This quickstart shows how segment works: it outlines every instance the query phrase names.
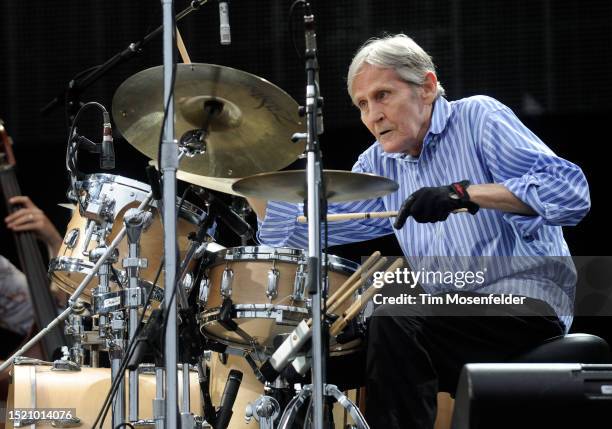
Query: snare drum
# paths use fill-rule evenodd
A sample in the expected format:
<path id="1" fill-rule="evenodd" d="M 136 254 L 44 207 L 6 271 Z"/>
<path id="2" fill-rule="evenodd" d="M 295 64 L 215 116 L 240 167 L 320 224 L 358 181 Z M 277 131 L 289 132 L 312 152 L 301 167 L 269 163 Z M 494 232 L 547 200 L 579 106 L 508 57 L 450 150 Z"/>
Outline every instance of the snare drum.
<path id="1" fill-rule="evenodd" d="M 275 336 L 290 333 L 299 322 L 311 316 L 309 297 L 306 284 L 307 266 L 307 256 L 302 250 L 287 248 L 275 248 L 264 246 L 228 248 L 217 253 L 217 257 L 209 268 L 207 289 L 201 292 L 201 298 L 205 303 L 205 309 L 200 314 L 200 328 L 203 335 L 209 338 L 234 347 L 248 349 L 254 346 L 262 348 L 266 351 L 271 351 Z M 338 289 L 358 268 L 357 263 L 328 254 L 327 258 L 329 295 Z M 238 326 L 238 330 L 229 330 L 221 317 L 222 303 L 228 298 L 232 300 L 231 318 Z M 358 341 L 345 344 L 330 344 L 330 351 L 336 354 L 353 350 L 359 345 Z M 339 315 L 351 304 L 347 302 L 337 310 Z"/>
<path id="2" fill-rule="evenodd" d="M 107 237 L 87 236 L 87 228 L 92 222 L 77 209 L 73 211 L 73 215 L 57 257 L 50 260 L 49 271 L 52 278 L 62 290 L 70 294 L 74 292 L 86 276 L 91 272 L 94 265 L 89 259 L 89 252 L 97 247 L 99 241 L 103 240 L 109 245 L 124 226 L 124 216 L 127 210 L 138 207 L 150 190 L 149 186 L 131 179 L 107 174 L 94 174 L 78 184 L 81 203 L 85 207 L 93 201 L 106 202 L 100 204 L 105 206 L 105 217 L 111 221 L 106 222 Z M 143 232 L 140 239 L 140 257 L 148 259 L 148 267 L 139 269 L 140 279 L 148 289 L 151 286 L 162 262 L 163 248 L 163 230 L 160 215 L 153 202 L 148 209 L 153 215 L 152 223 Z M 180 208 L 177 223 L 177 238 L 181 258 L 189 247 L 188 234 L 197 230 L 197 226 L 206 214 L 199 208 L 184 200 Z M 128 243 L 126 237 L 117 247 L 119 254 L 117 262 L 112 265 L 124 281 L 126 277 L 121 262 L 128 256 Z M 91 288 L 96 287 L 93 280 L 89 288 L 85 289 L 81 296 L 83 300 L 91 300 Z M 160 301 L 163 297 L 163 291 L 160 285 L 153 293 L 153 301 Z M 163 270 L 157 283 L 163 286 Z"/>
<path id="3" fill-rule="evenodd" d="M 110 369 L 82 367 L 80 371 L 54 371 L 50 363 L 44 363 L 40 365 L 24 364 L 14 365 L 12 371 L 12 382 L 9 388 L 7 410 L 20 409 L 73 409 L 78 420 L 71 425 L 66 422 L 56 422 L 53 427 L 72 427 L 91 428 L 110 389 L 111 383 Z M 154 368 L 149 365 L 142 365 L 139 369 L 139 418 L 145 420 L 153 420 L 152 402 L 155 397 L 156 383 Z M 197 371 L 190 371 L 190 411 L 196 415 L 202 415 L 202 409 Z M 179 403 L 182 408 L 182 375 L 179 371 L 178 382 L 178 393 Z M 103 427 L 110 429 L 112 425 L 110 410 Z M 14 422 L 7 420 L 8 428 L 13 428 Z M 126 383 L 126 401 L 129 396 Z M 50 426 L 53 422 L 47 422 Z"/>

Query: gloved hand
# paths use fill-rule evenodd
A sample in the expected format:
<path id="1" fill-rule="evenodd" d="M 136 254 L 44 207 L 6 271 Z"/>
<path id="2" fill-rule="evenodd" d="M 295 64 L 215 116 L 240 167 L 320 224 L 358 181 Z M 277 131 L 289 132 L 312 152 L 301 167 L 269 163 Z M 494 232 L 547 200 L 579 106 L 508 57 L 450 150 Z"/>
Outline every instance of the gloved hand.
<path id="1" fill-rule="evenodd" d="M 450 213 L 459 209 L 467 209 L 469 213 L 474 214 L 479 210 L 479 205 L 471 201 L 468 193 L 465 189 L 471 184 L 467 179 L 447 186 L 433 187 L 424 187 L 416 191 L 406 199 L 399 210 L 398 215 L 394 224 L 394 228 L 399 229 L 403 227 L 408 216 L 412 216 L 417 222 L 424 223 L 429 222 L 429 223 L 446 220 Z"/>

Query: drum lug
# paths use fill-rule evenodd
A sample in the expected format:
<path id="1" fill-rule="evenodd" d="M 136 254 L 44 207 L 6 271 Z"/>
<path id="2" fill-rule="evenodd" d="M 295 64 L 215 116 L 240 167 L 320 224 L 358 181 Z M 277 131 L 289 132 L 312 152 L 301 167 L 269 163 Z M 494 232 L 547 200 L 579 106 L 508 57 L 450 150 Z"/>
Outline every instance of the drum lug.
<path id="1" fill-rule="evenodd" d="M 226 298 L 231 297 L 232 291 L 232 285 L 233 281 L 234 273 L 232 269 L 228 267 L 226 267 L 223 272 L 221 282 L 221 295 Z"/>
<path id="2" fill-rule="evenodd" d="M 306 275 L 305 268 L 304 264 L 299 264 L 298 270 L 296 272 L 294 283 L 294 288 L 292 297 L 294 301 L 305 301 L 306 299 L 305 293 Z"/>
<path id="3" fill-rule="evenodd" d="M 280 274 L 279 269 L 273 268 L 268 271 L 268 279 L 266 293 L 267 297 L 271 300 L 276 298 L 278 295 L 278 281 Z"/>
<path id="4" fill-rule="evenodd" d="M 76 228 L 70 230 L 67 234 L 65 239 L 64 240 L 64 244 L 65 244 L 67 248 L 71 249 L 75 248 L 79 238 L 80 234 L 80 230 Z"/>
<path id="5" fill-rule="evenodd" d="M 209 293 L 209 291 L 210 279 L 206 278 L 203 278 L 200 283 L 199 296 L 199 300 L 200 304 L 204 307 L 206 307 L 208 299 Z"/>
<path id="6" fill-rule="evenodd" d="M 194 282 L 194 279 L 192 274 L 190 273 L 186 273 L 182 281 L 181 280 L 181 285 L 186 292 L 188 294 L 191 290 L 193 286 Z"/>

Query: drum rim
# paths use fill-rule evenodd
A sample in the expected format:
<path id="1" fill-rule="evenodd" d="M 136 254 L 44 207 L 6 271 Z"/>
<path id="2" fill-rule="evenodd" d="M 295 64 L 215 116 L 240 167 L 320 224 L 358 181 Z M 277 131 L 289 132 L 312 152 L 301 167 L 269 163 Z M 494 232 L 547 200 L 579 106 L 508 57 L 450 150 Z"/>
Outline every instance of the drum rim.
<path id="1" fill-rule="evenodd" d="M 51 276 L 53 280 L 68 288 L 74 292 L 79 286 L 68 282 L 66 282 L 58 273 L 69 273 L 90 274 L 94 264 L 91 263 L 78 258 L 63 256 L 52 258 L 50 259 L 48 272 Z M 151 297 L 151 302 L 161 302 L 164 296 L 164 289 L 158 285 L 155 285 L 155 289 Z M 152 282 L 144 279 L 139 279 L 140 286 L 145 288 L 145 294 L 148 294 L 151 286 L 152 286 Z M 127 273 L 123 270 L 117 270 L 118 274 L 124 278 L 127 278 Z M 87 296 L 91 295 L 88 290 L 92 288 L 87 288 L 81 293 Z M 66 268 L 72 268 L 71 267 L 79 268 L 81 269 L 70 270 Z M 66 263 L 69 265 L 62 265 Z"/>
<path id="2" fill-rule="evenodd" d="M 118 184 L 140 192 L 149 193 L 151 189 L 149 185 L 143 182 L 123 176 L 106 173 L 95 173 L 86 176 L 83 180 L 77 182 L 77 188 L 86 191 L 93 183 L 100 184 Z M 184 200 L 181 205 L 179 216 L 195 225 L 199 224 L 203 220 L 204 209 L 188 201 Z M 157 208 L 157 201 L 151 201 L 150 206 Z M 180 202 L 181 198 L 177 197 L 176 199 L 177 207 Z M 141 201 L 137 199 L 133 201 Z"/>
<path id="3" fill-rule="evenodd" d="M 211 268 L 229 261 L 266 261 L 275 260 L 285 262 L 297 263 L 306 261 L 306 253 L 303 249 L 284 247 L 276 247 L 261 245 L 256 246 L 242 246 L 232 247 L 218 251 L 216 255 L 215 261 L 211 264 Z M 328 254 L 327 257 L 331 271 L 352 274 L 358 269 L 360 265 L 350 260 L 337 256 Z M 235 249 L 245 249 L 236 253 Z M 267 255 L 264 257 L 259 255 Z"/>

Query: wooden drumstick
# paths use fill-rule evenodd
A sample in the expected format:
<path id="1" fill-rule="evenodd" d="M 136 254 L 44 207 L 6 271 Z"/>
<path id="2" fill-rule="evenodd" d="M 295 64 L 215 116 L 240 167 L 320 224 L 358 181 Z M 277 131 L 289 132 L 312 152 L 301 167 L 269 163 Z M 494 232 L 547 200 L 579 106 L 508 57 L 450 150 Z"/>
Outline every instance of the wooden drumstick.
<path id="1" fill-rule="evenodd" d="M 327 221 L 338 221 L 359 219 L 380 218 L 396 217 L 398 213 L 397 211 L 388 211 L 386 212 L 374 212 L 352 213 L 347 213 L 335 214 L 327 215 Z M 302 215 L 297 217 L 297 221 L 301 223 L 307 223 L 307 217 Z"/>
<path id="2" fill-rule="evenodd" d="M 383 265 L 387 262 L 387 257 L 383 257 L 375 263 L 368 271 L 365 276 L 364 276 L 348 288 L 345 291 L 340 298 L 337 299 L 333 304 L 329 306 L 327 312 L 332 313 L 336 310 L 346 301 L 352 296 L 354 292 L 364 284 L 366 280 L 372 276 L 376 271 L 380 270 Z"/>
<path id="3" fill-rule="evenodd" d="M 343 213 L 327 215 L 327 221 L 338 221 L 362 219 L 379 218 L 384 218 L 397 217 L 398 213 L 397 211 L 386 211 L 384 212 L 371 212 L 349 213 Z M 307 217 L 302 215 L 297 217 L 297 221 L 300 223 L 307 223 Z M 461 213 L 468 212 L 468 209 L 463 208 L 452 211 L 452 213 Z"/>
<path id="4" fill-rule="evenodd" d="M 370 267 L 370 265 L 377 261 L 380 258 L 381 254 L 379 251 L 375 251 L 342 285 L 327 299 L 327 305 L 328 307 L 334 304 L 335 301 L 345 292 L 346 288 L 352 284 L 356 280 L 361 276 L 362 272 Z"/>
<path id="5" fill-rule="evenodd" d="M 346 326 L 350 320 L 357 316 L 369 301 L 380 289 L 375 287 L 370 287 L 345 311 L 341 317 L 337 319 L 331 327 L 330 330 L 331 335 L 335 336 L 339 335 Z M 399 258 L 384 272 L 392 272 L 403 266 L 403 259 Z"/>
<path id="6" fill-rule="evenodd" d="M 184 64 L 191 64 L 191 61 L 189 55 L 187 51 L 181 35 L 177 26 L 176 31 L 177 47 Z"/>
<path id="7" fill-rule="evenodd" d="M 332 296 L 327 299 L 328 306 L 334 303 L 347 289 L 355 280 L 359 278 L 364 270 L 372 263 L 380 258 L 381 254 L 379 251 L 375 251 L 348 279 L 344 282 Z M 308 327 L 312 326 L 312 317 L 307 322 Z M 366 279 L 371 275 L 370 270 L 366 275 Z M 384 259 L 386 262 L 386 258 L 381 258 Z M 374 266 L 380 266 L 378 264 Z M 344 301 L 343 299 L 340 303 Z"/>

